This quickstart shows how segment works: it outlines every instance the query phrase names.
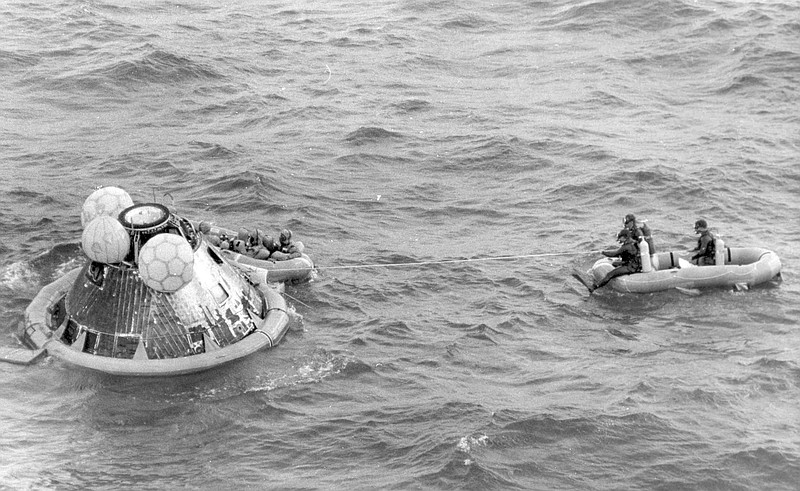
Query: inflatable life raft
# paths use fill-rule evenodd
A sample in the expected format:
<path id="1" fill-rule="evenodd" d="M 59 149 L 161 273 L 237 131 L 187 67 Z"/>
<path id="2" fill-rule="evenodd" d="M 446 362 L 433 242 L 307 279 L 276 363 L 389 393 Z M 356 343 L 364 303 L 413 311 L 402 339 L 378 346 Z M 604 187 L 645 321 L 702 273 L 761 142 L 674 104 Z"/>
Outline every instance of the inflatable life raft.
<path id="1" fill-rule="evenodd" d="M 89 260 L 84 266 L 73 270 L 41 289 L 26 310 L 21 340 L 31 351 L 32 356 L 45 352 L 74 365 L 116 375 L 137 376 L 171 376 L 208 370 L 277 344 L 287 331 L 289 322 L 286 303 L 281 293 L 282 285 L 274 286 L 266 282 L 267 272 L 253 267 L 244 268 L 229 260 L 185 219 L 172 213 L 163 205 L 151 203 L 133 205 L 129 195 L 119 188 L 100 188 L 84 203 L 82 247 Z"/>
<path id="2" fill-rule="evenodd" d="M 289 283 L 294 283 L 306 281 L 312 278 L 314 270 L 314 265 L 310 257 L 305 254 L 296 258 L 278 261 L 256 259 L 246 255 L 226 250 L 220 251 L 226 258 L 235 263 L 242 268 L 257 273 L 263 270 L 266 274 L 266 281 L 270 282 Z"/>
<path id="3" fill-rule="evenodd" d="M 220 247 L 220 252 L 229 260 L 250 271 L 257 273 L 265 271 L 267 276 L 267 281 L 271 283 L 297 283 L 307 281 L 314 277 L 314 264 L 311 257 L 302 252 L 298 257 L 286 259 L 276 259 L 272 257 L 265 259 L 259 259 L 248 254 Z M 241 233 L 222 227 L 206 225 L 202 222 L 197 222 L 194 227 L 214 243 L 219 243 L 221 238 L 225 239 L 238 237 Z"/>
<path id="4" fill-rule="evenodd" d="M 692 253 L 684 251 L 660 253 L 649 256 L 643 262 L 643 272 L 616 277 L 607 284 L 616 292 L 647 293 L 676 288 L 686 288 L 690 289 L 720 287 L 749 287 L 767 282 L 780 275 L 781 263 L 776 253 L 769 250 L 755 247 L 747 248 L 727 248 L 719 241 L 714 265 L 697 266 L 689 262 Z M 590 274 L 597 284 L 613 267 L 611 258 L 602 258 L 595 263 L 590 270 Z"/>

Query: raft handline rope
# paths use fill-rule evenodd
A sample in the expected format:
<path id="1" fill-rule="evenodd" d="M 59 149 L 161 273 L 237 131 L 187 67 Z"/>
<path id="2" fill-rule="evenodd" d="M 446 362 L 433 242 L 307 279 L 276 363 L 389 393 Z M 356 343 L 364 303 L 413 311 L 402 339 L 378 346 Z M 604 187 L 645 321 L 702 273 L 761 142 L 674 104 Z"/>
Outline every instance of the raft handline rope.
<path id="1" fill-rule="evenodd" d="M 380 263 L 361 265 L 339 266 L 324 266 L 320 267 L 315 265 L 314 268 L 327 270 L 332 269 L 356 269 L 384 267 L 419 266 L 426 265 L 477 262 L 499 260 L 504 260 L 519 259 L 541 257 L 564 256 L 577 255 L 596 254 L 602 251 L 596 251 L 577 252 L 545 253 L 508 256 L 503 256 L 480 258 L 459 259 L 428 261 L 411 262 L 405 263 Z M 299 269 L 308 269 L 306 268 L 296 268 Z"/>

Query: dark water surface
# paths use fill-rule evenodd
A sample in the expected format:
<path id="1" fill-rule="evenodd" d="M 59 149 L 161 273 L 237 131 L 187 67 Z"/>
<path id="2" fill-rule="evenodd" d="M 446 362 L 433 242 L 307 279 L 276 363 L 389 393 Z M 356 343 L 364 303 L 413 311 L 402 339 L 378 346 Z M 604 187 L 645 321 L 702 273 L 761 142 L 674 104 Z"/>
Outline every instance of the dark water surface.
<path id="1" fill-rule="evenodd" d="M 229 227 L 292 228 L 320 267 L 315 281 L 286 288 L 293 319 L 282 345 L 211 372 L 171 379 L 125 379 L 76 369 L 50 357 L 31 367 L 0 365 L 0 488 L 17 489 L 644 489 L 796 489 L 800 478 L 800 292 L 796 274 L 800 260 L 800 7 L 794 2 L 693 1 L 393 2 L 122 2 L 65 0 L 58 2 L 11 1 L 0 14 L 0 218 L 6 234 L 0 244 L 0 328 L 3 346 L 14 346 L 25 308 L 42 286 L 80 264 L 81 204 L 97 185 L 120 185 L 138 202 L 155 200 L 192 219 L 204 218 Z M 706 217 L 729 245 L 774 249 L 783 261 L 783 280 L 744 291 L 664 292 L 650 295 L 588 294 L 568 273 L 586 269 L 599 255 L 588 253 L 611 246 L 626 212 L 648 219 L 660 250 L 691 248 L 693 220 Z"/>

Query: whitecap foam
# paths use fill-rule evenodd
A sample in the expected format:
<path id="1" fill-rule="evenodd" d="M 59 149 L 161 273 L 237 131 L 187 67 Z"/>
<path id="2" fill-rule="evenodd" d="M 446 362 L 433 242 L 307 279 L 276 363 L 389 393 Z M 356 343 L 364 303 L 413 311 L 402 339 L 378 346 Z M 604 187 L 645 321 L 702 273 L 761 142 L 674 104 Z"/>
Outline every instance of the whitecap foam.
<path id="1" fill-rule="evenodd" d="M 0 285 L 8 288 L 12 290 L 27 290 L 35 287 L 40 277 L 38 273 L 32 269 L 29 263 L 24 261 L 20 261 L 11 264 L 0 269 Z"/>
<path id="2" fill-rule="evenodd" d="M 486 446 L 488 443 L 488 435 L 482 435 L 480 436 L 468 436 L 462 437 L 457 445 L 457 450 L 466 453 L 471 453 L 472 449 L 477 446 Z"/>

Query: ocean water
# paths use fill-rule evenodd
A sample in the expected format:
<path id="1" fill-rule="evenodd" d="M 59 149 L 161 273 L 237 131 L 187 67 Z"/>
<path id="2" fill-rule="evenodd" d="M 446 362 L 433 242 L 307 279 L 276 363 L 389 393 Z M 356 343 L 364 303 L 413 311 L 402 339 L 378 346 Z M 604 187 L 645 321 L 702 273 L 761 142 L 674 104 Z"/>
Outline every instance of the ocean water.
<path id="1" fill-rule="evenodd" d="M 96 186 L 120 185 L 138 202 L 159 201 L 181 215 L 232 227 L 291 228 L 319 266 L 315 280 L 285 289 L 293 313 L 289 331 L 280 345 L 219 369 L 184 377 L 145 380 L 116 377 L 81 370 L 50 357 L 32 366 L 0 365 L 0 489 L 641 489 L 796 490 L 800 479 L 800 288 L 797 281 L 800 252 L 800 5 L 789 1 L 633 0 L 288 2 L 10 0 L 0 12 L 0 200 L 0 346 L 16 347 L 25 308 L 42 286 L 82 263 L 80 209 Z M 782 279 L 744 291 L 714 290 L 625 295 L 603 290 L 591 296 L 569 273 L 584 270 L 611 246 L 626 212 L 647 220 L 660 251 L 692 248 L 694 220 L 705 217 L 729 245 L 774 249 L 783 262 Z"/>

